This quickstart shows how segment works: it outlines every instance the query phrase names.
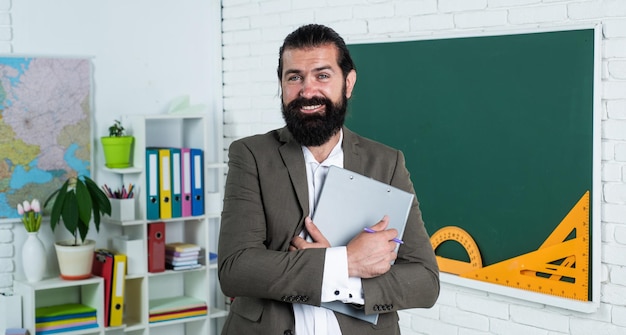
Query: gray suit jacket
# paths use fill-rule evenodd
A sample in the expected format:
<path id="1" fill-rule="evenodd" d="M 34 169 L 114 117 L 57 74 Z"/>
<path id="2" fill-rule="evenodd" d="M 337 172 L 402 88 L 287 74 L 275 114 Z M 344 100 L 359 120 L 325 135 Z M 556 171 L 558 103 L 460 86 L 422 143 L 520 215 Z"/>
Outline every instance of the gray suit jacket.
<path id="1" fill-rule="evenodd" d="M 218 253 L 220 283 L 224 294 L 235 298 L 222 333 L 231 335 L 272 334 L 293 334 L 294 320 L 291 302 L 320 306 L 325 249 L 311 249 L 289 252 L 290 240 L 302 231 L 305 217 L 309 214 L 308 190 L 305 163 L 301 148 L 285 127 L 262 135 L 256 135 L 233 142 L 229 151 L 229 169 L 226 184 Z M 378 324 L 374 325 L 336 312 L 343 335 L 399 334 L 397 310 L 433 306 L 439 294 L 438 268 L 416 199 L 413 204 L 402 239 L 406 242 L 399 247 L 397 259 L 389 272 L 379 277 L 362 280 L 365 302 L 364 309 L 367 314 L 380 313 Z M 414 192 L 403 154 L 399 151 L 362 137 L 344 128 L 343 148 L 344 152 L 344 168 L 373 178 L 409 192 Z"/>

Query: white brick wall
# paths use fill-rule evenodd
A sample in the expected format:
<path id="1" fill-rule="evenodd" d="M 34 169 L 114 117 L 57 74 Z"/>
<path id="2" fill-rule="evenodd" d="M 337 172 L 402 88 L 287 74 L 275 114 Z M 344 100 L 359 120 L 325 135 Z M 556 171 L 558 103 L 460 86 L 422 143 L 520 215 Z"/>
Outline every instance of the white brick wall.
<path id="1" fill-rule="evenodd" d="M 278 49 L 285 35 L 301 24 L 315 22 L 332 26 L 348 41 L 379 40 L 386 37 L 418 37 L 480 31 L 496 31 L 584 24 L 602 22 L 602 122 L 601 126 L 602 192 L 601 219 L 602 223 L 601 306 L 595 313 L 585 314 L 445 284 L 437 304 L 431 309 L 402 311 L 400 322 L 403 335 L 432 334 L 443 335 L 508 334 L 538 334 L 543 335 L 566 334 L 584 335 L 593 334 L 626 334 L 626 0 L 379 0 L 375 1 L 349 0 L 318 1 L 298 0 L 262 1 L 258 0 L 223 0 L 224 62 L 224 94 L 225 148 L 237 138 L 283 126 L 275 72 Z"/>

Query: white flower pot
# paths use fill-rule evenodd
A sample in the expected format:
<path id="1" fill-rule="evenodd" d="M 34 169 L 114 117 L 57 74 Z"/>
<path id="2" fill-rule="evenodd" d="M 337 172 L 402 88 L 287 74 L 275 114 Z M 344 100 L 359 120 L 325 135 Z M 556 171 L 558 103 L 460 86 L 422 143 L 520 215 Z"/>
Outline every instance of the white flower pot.
<path id="1" fill-rule="evenodd" d="M 91 240 L 86 240 L 85 244 L 74 246 L 74 239 L 71 240 L 55 242 L 55 248 L 59 265 L 61 279 L 70 280 L 76 280 L 90 278 L 92 275 L 92 265 L 95 248 L 95 241 Z"/>
<path id="2" fill-rule="evenodd" d="M 27 281 L 33 283 L 42 280 L 46 269 L 46 253 L 44 245 L 38 237 L 38 232 L 28 232 L 26 240 L 22 247 L 22 267 Z"/>

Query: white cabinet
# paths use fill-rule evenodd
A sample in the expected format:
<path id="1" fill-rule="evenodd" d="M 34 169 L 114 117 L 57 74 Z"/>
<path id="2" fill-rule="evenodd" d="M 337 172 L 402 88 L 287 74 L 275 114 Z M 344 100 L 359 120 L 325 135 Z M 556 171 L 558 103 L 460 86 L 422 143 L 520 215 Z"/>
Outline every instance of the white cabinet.
<path id="1" fill-rule="evenodd" d="M 223 183 L 225 168 L 220 133 L 209 131 L 208 119 L 202 115 L 167 115 L 133 116 L 123 119 L 123 123 L 130 135 L 134 136 L 133 167 L 124 169 L 107 169 L 109 186 L 114 188 L 131 183 L 136 187 L 136 219 L 121 222 L 108 220 L 102 226 L 109 240 L 108 247 L 114 250 L 126 245 L 128 260 L 128 274 L 126 278 L 124 326 L 119 329 L 107 329 L 106 334 L 121 333 L 137 335 L 158 334 L 219 334 L 223 319 L 226 315 L 224 300 L 217 281 L 217 266 L 209 261 L 209 253 L 216 253 L 219 230 Z M 145 149 L 149 147 L 192 148 L 202 149 L 204 157 L 204 215 L 147 220 L 147 178 Z M 165 222 L 165 243 L 184 242 L 196 244 L 203 248 L 204 257 L 200 260 L 201 268 L 178 271 L 168 270 L 153 273 L 148 271 L 148 226 L 155 222 Z M 187 296 L 206 301 L 209 315 L 185 318 L 153 323 L 149 323 L 149 305 L 151 300 L 177 296 Z"/>
<path id="2" fill-rule="evenodd" d="M 22 297 L 23 318 L 23 327 L 28 329 L 30 334 L 36 334 L 36 327 L 35 314 L 36 308 L 59 305 L 70 303 L 79 303 L 96 309 L 96 318 L 98 327 L 88 329 L 71 331 L 65 333 L 74 335 L 85 334 L 104 334 L 104 313 L 103 309 L 104 303 L 104 291 L 102 278 L 97 277 L 93 277 L 85 280 L 70 281 L 57 278 L 45 279 L 36 283 L 30 283 L 18 280 L 14 281 L 14 290 L 16 294 Z"/>

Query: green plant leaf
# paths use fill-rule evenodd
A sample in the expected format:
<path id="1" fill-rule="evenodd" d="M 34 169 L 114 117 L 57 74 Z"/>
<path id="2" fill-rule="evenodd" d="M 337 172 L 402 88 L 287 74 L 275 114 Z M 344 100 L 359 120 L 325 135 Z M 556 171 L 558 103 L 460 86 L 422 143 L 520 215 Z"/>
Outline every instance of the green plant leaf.
<path id="1" fill-rule="evenodd" d="M 76 183 L 76 198 L 78 207 L 78 211 L 80 222 L 88 227 L 91 220 L 92 206 L 92 199 L 90 193 L 87 188 L 85 184 L 79 179 Z"/>
<path id="2" fill-rule="evenodd" d="M 43 206 L 46 207 L 49 201 L 54 198 L 55 199 L 52 210 L 51 215 L 50 221 L 51 229 L 54 231 L 59 220 L 61 216 L 64 205 L 68 187 L 69 183 L 69 179 L 63 183 L 60 189 L 51 194 Z"/>
<path id="3" fill-rule="evenodd" d="M 106 214 L 111 215 L 111 206 L 109 198 L 106 195 L 98 186 L 92 179 L 85 177 L 84 181 L 93 199 L 95 199 L 94 204 L 98 204 L 98 211 L 102 214 Z"/>
<path id="4" fill-rule="evenodd" d="M 78 212 L 76 194 L 73 192 L 65 192 L 65 201 L 62 203 L 63 207 L 61 216 L 67 231 L 69 231 L 76 238 L 76 231 L 78 224 L 79 219 Z M 60 192 L 59 196 L 62 194 Z"/>
<path id="5" fill-rule="evenodd" d="M 84 181 L 91 196 L 93 200 L 93 212 L 94 224 L 98 233 L 102 214 L 103 215 L 106 214 L 111 215 L 111 206 L 109 198 L 105 194 L 92 179 L 85 177 Z"/>

